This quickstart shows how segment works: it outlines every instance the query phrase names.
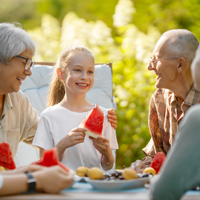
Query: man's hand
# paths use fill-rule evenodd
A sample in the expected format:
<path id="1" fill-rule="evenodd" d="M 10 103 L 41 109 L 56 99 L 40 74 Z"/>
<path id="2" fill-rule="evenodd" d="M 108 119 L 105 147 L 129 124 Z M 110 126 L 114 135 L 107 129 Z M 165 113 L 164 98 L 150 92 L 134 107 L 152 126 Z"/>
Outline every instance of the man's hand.
<path id="1" fill-rule="evenodd" d="M 117 117 L 115 111 L 113 109 L 109 109 L 111 110 L 108 110 L 108 117 L 107 115 L 108 119 L 109 123 L 110 122 L 112 127 L 116 130 L 117 128 Z"/>
<path id="2" fill-rule="evenodd" d="M 142 173 L 145 168 L 148 167 L 148 166 L 143 163 L 144 162 L 140 160 L 136 160 L 133 164 L 132 162 L 130 168 L 133 169 L 138 173 Z"/>
<path id="3" fill-rule="evenodd" d="M 53 193 L 58 193 L 62 190 L 66 188 L 71 186 L 73 182 L 74 181 L 72 176 L 67 172 L 65 170 L 58 166 L 51 166 L 53 167 L 49 167 L 43 170 L 36 171 L 32 173 L 34 177 L 36 180 L 36 190 L 39 192 L 43 192 L 50 193 L 55 194 Z"/>
<path id="4" fill-rule="evenodd" d="M 152 157 L 148 156 L 146 156 L 146 157 L 141 160 L 143 161 L 139 160 L 136 160 L 133 164 L 132 162 L 130 168 L 133 169 L 138 173 L 142 173 L 145 168 L 149 167 L 153 159 Z"/>

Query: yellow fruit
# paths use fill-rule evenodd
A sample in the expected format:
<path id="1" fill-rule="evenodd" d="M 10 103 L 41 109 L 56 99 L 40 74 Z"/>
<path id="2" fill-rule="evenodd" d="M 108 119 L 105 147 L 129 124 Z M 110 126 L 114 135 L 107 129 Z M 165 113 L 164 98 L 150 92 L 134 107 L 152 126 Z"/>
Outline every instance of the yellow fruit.
<path id="1" fill-rule="evenodd" d="M 151 173 L 153 176 L 156 175 L 156 171 L 151 167 L 148 167 L 144 169 L 143 174 L 146 173 Z"/>
<path id="2" fill-rule="evenodd" d="M 127 168 L 128 169 L 125 169 L 122 173 L 123 178 L 127 180 L 130 180 L 138 178 L 137 177 L 137 172 L 135 170 Z"/>
<path id="3" fill-rule="evenodd" d="M 0 171 L 5 171 L 5 168 L 2 166 L 0 166 Z"/>
<path id="4" fill-rule="evenodd" d="M 102 179 L 103 177 L 103 172 L 100 168 L 96 167 L 92 167 L 89 171 L 88 175 L 90 179 Z"/>
<path id="5" fill-rule="evenodd" d="M 76 174 L 81 177 L 85 177 L 85 173 L 86 173 L 90 170 L 86 167 L 83 166 L 78 168 L 77 167 Z"/>

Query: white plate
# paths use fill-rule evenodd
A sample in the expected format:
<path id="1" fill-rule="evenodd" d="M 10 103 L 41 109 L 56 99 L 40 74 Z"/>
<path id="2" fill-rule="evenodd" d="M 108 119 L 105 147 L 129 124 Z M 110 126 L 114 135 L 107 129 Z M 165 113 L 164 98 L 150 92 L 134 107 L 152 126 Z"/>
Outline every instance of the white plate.
<path id="1" fill-rule="evenodd" d="M 90 183 L 93 187 L 94 189 L 105 190 L 114 190 L 131 189 L 141 187 L 142 187 L 149 181 L 149 177 L 145 177 L 147 178 L 140 178 L 132 180 L 95 180 L 87 179 L 86 182 Z"/>
<path id="2" fill-rule="evenodd" d="M 83 182 L 85 180 L 86 183 L 87 179 L 89 179 L 89 177 L 81 177 L 75 174 L 73 175 L 74 181 L 74 182 L 78 182 L 82 180 Z"/>

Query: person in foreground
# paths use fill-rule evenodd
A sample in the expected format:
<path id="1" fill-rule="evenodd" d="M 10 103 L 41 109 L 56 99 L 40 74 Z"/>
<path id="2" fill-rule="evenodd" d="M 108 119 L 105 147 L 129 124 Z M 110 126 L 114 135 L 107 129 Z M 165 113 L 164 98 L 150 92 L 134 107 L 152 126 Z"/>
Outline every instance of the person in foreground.
<path id="1" fill-rule="evenodd" d="M 73 177 L 63 169 L 59 166 L 55 166 L 47 168 L 42 166 L 36 165 L 30 165 L 28 166 L 16 169 L 11 171 L 7 171 L 0 173 L 0 196 L 6 195 L 10 195 L 20 193 L 27 192 L 39 192 L 54 193 L 58 193 L 62 190 L 66 188 L 71 186 L 73 182 Z M 35 187 L 33 188 L 29 186 L 28 182 L 28 178 L 27 174 L 31 175 L 35 180 Z"/>
<path id="2" fill-rule="evenodd" d="M 143 150 L 143 151 L 146 156 L 142 161 L 138 160 L 130 165 L 134 169 L 138 172 L 142 172 L 145 168 L 149 166 L 153 158 L 157 152 L 163 152 L 167 154 L 172 144 L 180 122 L 187 111 L 190 107 L 200 102 L 200 93 L 194 87 L 190 67 L 199 43 L 195 36 L 190 31 L 182 29 L 174 29 L 166 32 L 161 36 L 156 45 L 148 66 L 148 70 L 154 71 L 157 76 L 156 81 L 156 85 L 157 89 L 150 100 L 149 117 L 149 128 L 151 136 L 151 140 Z"/>
<path id="3" fill-rule="evenodd" d="M 90 168 L 93 167 L 101 167 L 106 171 L 112 169 L 114 165 L 114 157 L 112 151 L 118 149 L 118 145 L 115 130 L 111 126 L 107 119 L 107 109 L 99 106 L 103 112 L 104 116 L 102 135 L 97 138 L 89 137 L 83 133 L 88 130 L 79 126 L 89 112 L 98 105 L 92 104 L 86 100 L 85 95 L 92 87 L 94 82 L 94 59 L 90 50 L 83 46 L 78 46 L 74 45 L 66 48 L 62 51 L 58 59 L 50 87 L 48 102 L 49 107 L 41 114 L 41 116 L 33 143 L 36 146 L 40 148 L 40 156 L 42 156 L 44 150 L 52 148 L 56 146 L 58 150 L 59 157 L 65 166 L 75 171 L 78 167 L 83 166 Z"/>
<path id="4" fill-rule="evenodd" d="M 200 128 L 200 105 L 195 105 L 190 108 L 187 112 L 184 118 L 181 122 L 173 144 L 161 169 L 160 175 L 156 176 L 151 180 L 150 189 L 151 199 L 156 200 L 175 200 L 180 199 L 183 194 L 187 191 L 200 185 L 200 164 L 199 159 L 200 145 L 200 136 L 199 132 Z M 200 46 L 196 52 L 196 56 L 192 64 L 192 74 L 194 79 L 195 87 L 200 92 Z"/>
<path id="5" fill-rule="evenodd" d="M 32 38 L 28 35 L 26 31 L 21 28 L 9 23 L 0 23 L 0 90 L 0 142 L 5 142 L 9 143 L 12 153 L 13 157 L 15 157 L 17 150 L 19 142 L 22 141 L 28 144 L 31 144 L 35 134 L 39 120 L 37 113 L 31 106 L 27 96 L 22 92 L 18 90 L 20 90 L 20 86 L 27 76 L 32 76 L 31 68 L 34 66 L 34 62 L 32 62 L 32 58 L 35 52 L 35 43 Z M 116 129 L 117 125 L 117 118 L 114 111 L 109 110 L 108 120 L 110 121 L 112 126 Z"/>
<path id="6" fill-rule="evenodd" d="M 12 153 L 13 157 L 15 157 L 17 150 L 19 141 L 22 141 L 26 143 L 31 144 L 39 121 L 36 111 L 32 108 L 26 95 L 20 91 L 20 86 L 25 79 L 32 74 L 31 69 L 34 65 L 34 62 L 32 62 L 32 58 L 35 52 L 35 44 L 31 37 L 22 29 L 19 27 L 17 27 L 13 24 L 5 23 L 1 23 L 0 26 L 0 92 L 0 142 L 5 142 L 9 143 Z"/>

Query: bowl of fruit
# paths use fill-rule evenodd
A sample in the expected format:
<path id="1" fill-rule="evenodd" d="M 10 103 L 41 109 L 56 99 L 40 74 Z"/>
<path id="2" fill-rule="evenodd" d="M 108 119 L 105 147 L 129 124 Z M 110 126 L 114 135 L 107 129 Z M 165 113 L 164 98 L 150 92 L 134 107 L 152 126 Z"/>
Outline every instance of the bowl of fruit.
<path id="1" fill-rule="evenodd" d="M 79 167 L 76 171 L 76 175 L 77 175 L 84 179 L 87 183 L 91 184 L 94 189 L 103 190 L 117 190 L 130 189 L 134 188 L 143 187 L 149 180 L 153 175 L 150 173 L 143 173 L 145 174 L 138 173 L 137 174 L 135 170 L 129 168 L 122 170 L 117 171 L 117 170 L 111 173 L 104 173 L 101 169 L 97 167 L 93 167 L 89 169 L 85 167 Z"/>

